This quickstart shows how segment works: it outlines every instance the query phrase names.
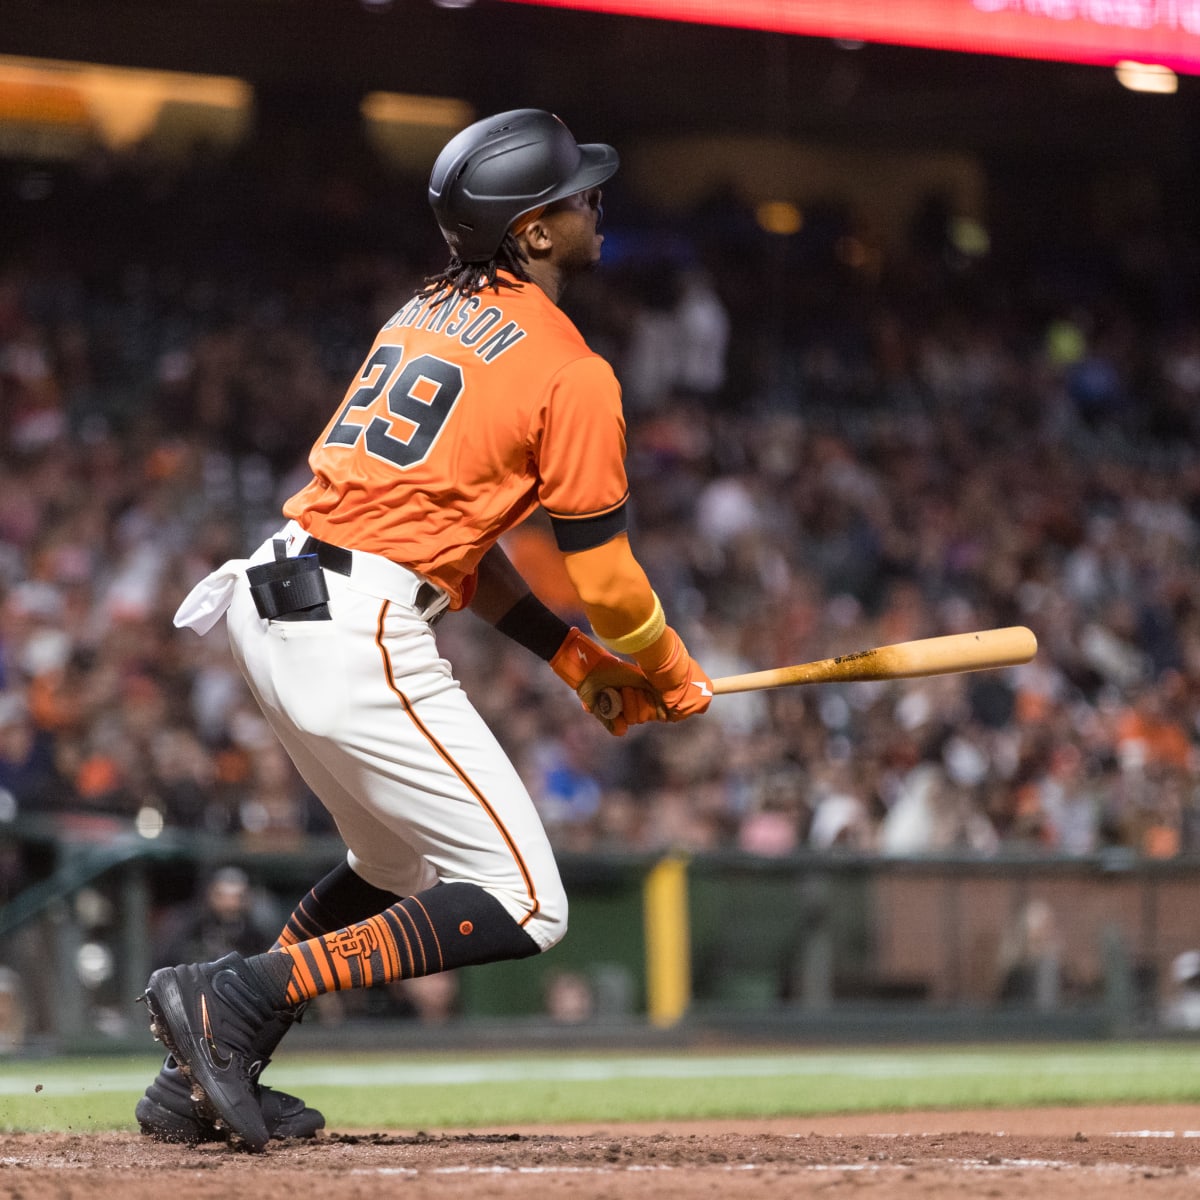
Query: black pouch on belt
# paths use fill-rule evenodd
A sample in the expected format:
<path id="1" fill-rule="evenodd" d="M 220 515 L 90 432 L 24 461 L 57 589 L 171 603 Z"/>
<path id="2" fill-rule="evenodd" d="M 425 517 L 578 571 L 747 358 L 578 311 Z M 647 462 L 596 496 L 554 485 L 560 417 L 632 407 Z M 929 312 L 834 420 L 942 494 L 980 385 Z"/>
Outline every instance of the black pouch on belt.
<path id="1" fill-rule="evenodd" d="M 315 553 L 288 558 L 284 557 L 249 568 L 247 574 L 252 597 L 259 615 L 268 620 L 299 621 L 332 619 L 328 604 L 329 594 L 323 570 Z"/>

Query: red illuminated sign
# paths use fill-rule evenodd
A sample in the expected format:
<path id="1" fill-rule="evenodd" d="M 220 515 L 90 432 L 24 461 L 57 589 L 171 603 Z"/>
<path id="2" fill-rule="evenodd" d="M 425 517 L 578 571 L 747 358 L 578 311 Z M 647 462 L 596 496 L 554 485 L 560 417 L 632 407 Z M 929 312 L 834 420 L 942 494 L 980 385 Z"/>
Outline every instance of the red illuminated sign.
<path id="1" fill-rule="evenodd" d="M 1110 65 L 1127 60 L 1169 67 L 1178 72 L 1200 74 L 1200 0 L 735 0 L 514 0 L 520 3 L 776 31 L 786 33 L 1053 60 Z"/>

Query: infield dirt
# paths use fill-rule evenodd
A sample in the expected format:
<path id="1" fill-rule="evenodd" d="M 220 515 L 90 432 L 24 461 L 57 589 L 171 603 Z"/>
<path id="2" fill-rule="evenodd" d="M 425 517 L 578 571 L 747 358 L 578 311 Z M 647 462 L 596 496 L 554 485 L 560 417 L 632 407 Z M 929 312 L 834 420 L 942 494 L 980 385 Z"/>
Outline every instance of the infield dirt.
<path id="1" fill-rule="evenodd" d="M 395 1196 L 410 1200 L 549 1198 L 579 1200 L 670 1199 L 853 1195 L 904 1200 L 958 1197 L 1093 1200 L 1130 1195 L 1130 1185 L 1144 1187 L 1155 1200 L 1192 1200 L 1200 1187 L 1200 1106 L 937 1112 L 718 1122 L 521 1128 L 487 1131 L 389 1132 L 328 1130 L 312 1142 L 276 1142 L 259 1155 L 234 1152 L 223 1146 L 193 1148 L 159 1145 L 132 1133 L 0 1135 L 0 1196 L 8 1200 L 221 1200 L 244 1196 L 267 1200 L 318 1196 L 325 1200 Z"/>

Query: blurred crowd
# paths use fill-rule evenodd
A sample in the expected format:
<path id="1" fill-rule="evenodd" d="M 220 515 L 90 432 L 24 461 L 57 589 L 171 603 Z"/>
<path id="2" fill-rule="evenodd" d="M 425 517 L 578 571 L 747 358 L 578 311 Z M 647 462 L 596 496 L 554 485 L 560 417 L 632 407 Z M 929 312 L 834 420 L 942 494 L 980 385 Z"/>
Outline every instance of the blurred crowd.
<path id="1" fill-rule="evenodd" d="M 1196 246 L 1146 211 L 1099 242 L 1079 231 L 1030 246 L 962 237 L 952 204 L 931 196 L 903 246 L 877 246 L 849 207 L 830 203 L 792 236 L 766 234 L 730 194 L 683 214 L 656 214 L 619 193 L 607 198 L 607 265 L 566 298 L 565 307 L 622 378 L 627 410 L 633 541 L 671 618 L 713 677 L 963 630 L 1027 624 L 1040 641 L 1036 659 L 1015 669 L 894 682 L 827 685 L 721 697 L 703 719 L 608 737 L 540 661 L 466 613 L 447 616 L 437 634 L 462 683 L 521 769 L 558 847 L 570 851 L 846 852 L 887 855 L 1122 852 L 1163 858 L 1200 852 L 1200 456 L 1200 326 Z M 42 815 L 80 832 L 168 826 L 220 833 L 281 849 L 332 828 L 275 742 L 241 681 L 220 630 L 203 640 L 170 620 L 192 582 L 276 528 L 281 502 L 306 481 L 305 453 L 357 371 L 377 328 L 444 258 L 419 182 L 330 162 L 302 178 L 280 178 L 264 163 L 200 157 L 172 167 L 132 153 L 71 166 L 0 166 L 0 822 Z M 509 538 L 507 550 L 544 599 L 570 620 L 581 620 L 544 523 L 535 518 Z"/>

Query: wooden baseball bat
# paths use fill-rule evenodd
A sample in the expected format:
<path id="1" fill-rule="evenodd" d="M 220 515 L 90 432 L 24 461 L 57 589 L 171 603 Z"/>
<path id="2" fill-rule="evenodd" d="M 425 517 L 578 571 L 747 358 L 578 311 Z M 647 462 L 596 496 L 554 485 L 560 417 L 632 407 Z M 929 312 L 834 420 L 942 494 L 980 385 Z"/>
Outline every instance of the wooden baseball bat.
<path id="1" fill-rule="evenodd" d="M 713 679 L 713 692 L 717 695 L 803 684 L 897 679 L 963 672 L 1011 666 L 1028 662 L 1037 651 L 1037 641 L 1032 631 L 1021 625 L 921 639 L 889 645 L 807 663 Z M 597 694 L 594 708 L 600 716 L 608 718 L 620 711 L 620 698 L 614 689 L 608 688 Z"/>

